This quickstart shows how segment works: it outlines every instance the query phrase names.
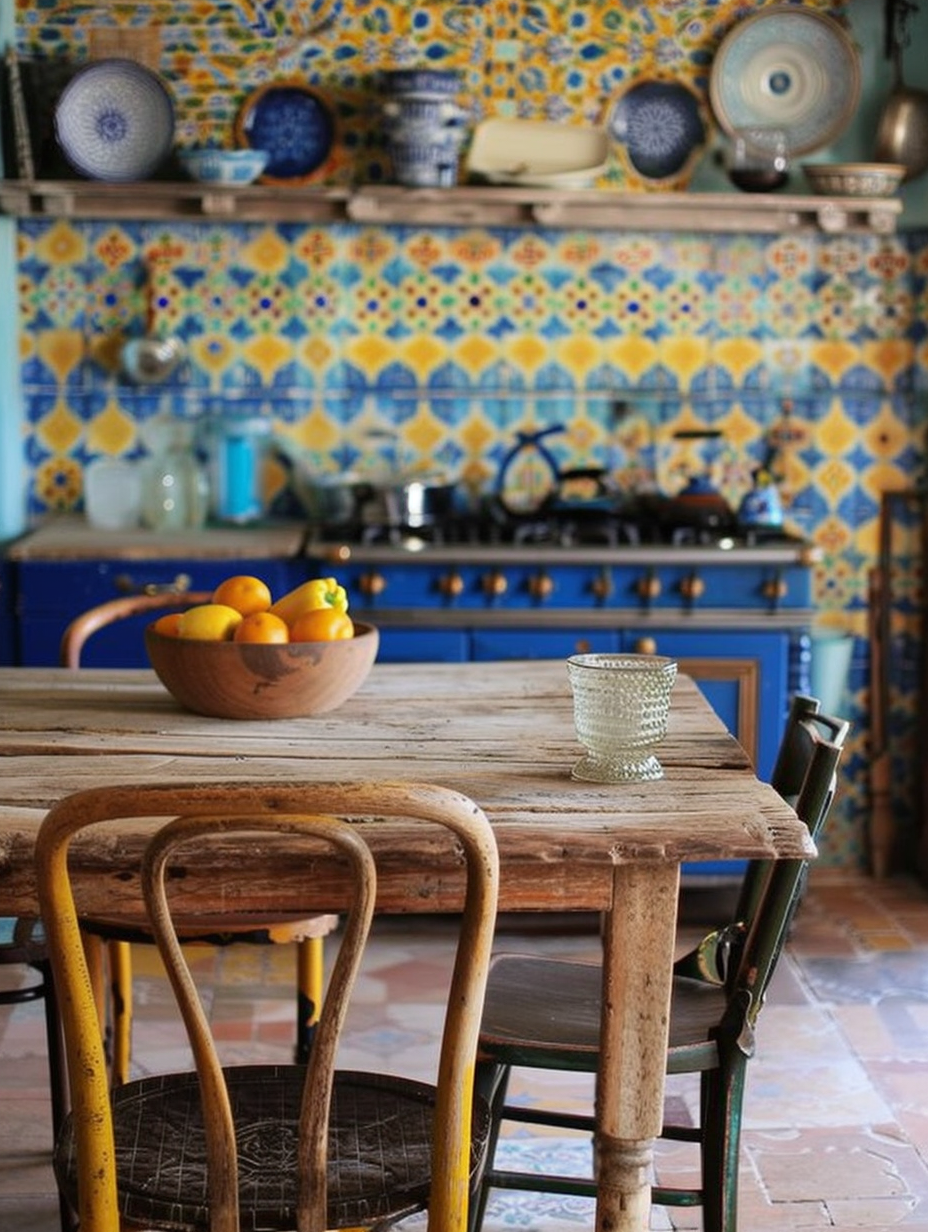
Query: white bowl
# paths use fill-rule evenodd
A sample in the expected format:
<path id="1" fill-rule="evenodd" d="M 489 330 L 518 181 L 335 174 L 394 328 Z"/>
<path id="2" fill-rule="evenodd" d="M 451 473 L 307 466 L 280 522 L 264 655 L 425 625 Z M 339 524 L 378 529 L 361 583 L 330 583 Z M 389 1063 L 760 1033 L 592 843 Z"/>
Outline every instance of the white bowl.
<path id="1" fill-rule="evenodd" d="M 906 167 L 899 164 L 881 163 L 814 164 L 803 163 L 802 169 L 813 191 L 822 195 L 872 197 L 889 197 L 897 191 L 904 178 Z"/>
<path id="2" fill-rule="evenodd" d="M 251 184 L 263 173 L 269 159 L 269 153 L 263 150 L 253 149 L 225 150 L 210 148 L 178 150 L 178 158 L 191 178 L 204 183 L 233 184 L 244 185 Z"/>

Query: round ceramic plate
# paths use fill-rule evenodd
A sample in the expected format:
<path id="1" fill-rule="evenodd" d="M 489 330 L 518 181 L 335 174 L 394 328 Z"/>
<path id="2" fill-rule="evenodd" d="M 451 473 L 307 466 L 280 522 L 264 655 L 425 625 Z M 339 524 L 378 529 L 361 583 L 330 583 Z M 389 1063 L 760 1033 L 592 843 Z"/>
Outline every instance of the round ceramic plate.
<path id="1" fill-rule="evenodd" d="M 650 179 L 660 180 L 679 174 L 693 153 L 705 141 L 705 129 L 696 96 L 682 84 L 673 82 L 643 81 L 632 86 L 622 95 L 611 109 L 607 122 L 608 131 L 614 140 L 624 148 L 632 165 L 639 174 Z"/>
<path id="2" fill-rule="evenodd" d="M 856 110 L 860 93 L 860 58 L 854 43 L 841 25 L 826 14 L 797 6 L 777 6 L 760 11 L 740 22 L 723 38 L 712 64 L 710 76 L 710 100 L 719 124 L 729 134 L 742 127 L 775 127 L 787 133 L 790 157 L 829 145 L 846 127 Z"/>
<path id="3" fill-rule="evenodd" d="M 95 62 L 79 70 L 64 89 L 55 107 L 54 120 L 56 137 L 66 159 L 76 171 L 91 178 L 114 182 L 146 179 L 163 162 L 172 148 L 174 136 L 174 112 L 171 98 L 162 80 L 142 65 L 130 60 L 110 59 Z"/>
<path id="4" fill-rule="evenodd" d="M 313 90 L 299 82 L 267 84 L 255 91 L 245 102 L 236 120 L 236 137 L 239 143 L 267 151 L 269 159 L 261 180 L 268 183 L 293 183 L 307 180 L 328 159 L 334 140 L 334 121 L 330 111 Z"/>

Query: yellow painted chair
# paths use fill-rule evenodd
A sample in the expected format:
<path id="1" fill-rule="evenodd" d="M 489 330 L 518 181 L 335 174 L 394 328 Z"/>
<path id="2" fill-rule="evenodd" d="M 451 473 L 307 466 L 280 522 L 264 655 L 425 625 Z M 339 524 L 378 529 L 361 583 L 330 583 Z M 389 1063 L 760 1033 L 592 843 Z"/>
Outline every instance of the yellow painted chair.
<path id="1" fill-rule="evenodd" d="M 178 933 L 189 944 L 294 944 L 296 948 L 296 1033 L 295 1056 L 298 1061 L 306 1061 L 324 990 L 324 939 L 339 923 L 335 915 L 320 915 L 295 921 L 272 914 L 265 920 L 235 919 L 223 913 L 211 921 L 177 922 Z M 82 920 L 90 973 L 101 1018 L 110 1024 L 111 1081 L 116 1085 L 128 1080 L 131 1055 L 132 1008 L 131 943 L 151 943 L 151 935 L 142 927 L 132 928 L 99 918 Z M 90 608 L 73 619 L 63 633 L 59 651 L 60 665 L 78 670 L 84 645 L 92 635 L 116 622 L 140 615 L 155 617 L 163 612 L 210 601 L 210 592 L 167 592 L 121 596 Z"/>
<path id="2" fill-rule="evenodd" d="M 476 1042 L 496 915 L 499 875 L 493 828 L 473 802 L 456 792 L 422 783 L 200 783 L 100 787 L 69 795 L 51 809 L 40 827 L 36 847 L 36 883 L 60 1002 L 73 1107 L 55 1152 L 60 1187 L 78 1204 L 80 1232 L 116 1232 L 121 1227 L 219 1232 L 383 1228 L 404 1214 L 428 1209 L 428 1232 L 465 1232 L 468 1197 L 486 1129 L 486 1110 L 473 1096 Z M 310 880 L 320 841 L 334 849 L 347 875 L 324 889 L 345 919 L 308 1064 L 223 1066 L 171 917 L 168 884 L 173 859 L 183 860 L 186 888 L 199 873 L 232 897 L 245 878 L 252 895 L 256 872 L 272 880 L 282 850 L 271 834 L 291 844 L 283 852 L 295 876 L 302 857 Z M 335 1057 L 372 917 L 377 890 L 375 861 L 354 820 L 387 817 L 447 829 L 463 854 L 466 889 L 435 1083 L 335 1069 Z M 102 1032 L 92 991 L 67 863 L 69 841 L 87 826 L 139 817 L 161 819 L 142 860 L 141 887 L 149 927 L 155 937 L 190 1039 L 196 1072 L 147 1077 L 111 1090 L 106 1077 Z M 229 851 L 217 862 L 214 845 L 239 841 L 247 857 Z"/>

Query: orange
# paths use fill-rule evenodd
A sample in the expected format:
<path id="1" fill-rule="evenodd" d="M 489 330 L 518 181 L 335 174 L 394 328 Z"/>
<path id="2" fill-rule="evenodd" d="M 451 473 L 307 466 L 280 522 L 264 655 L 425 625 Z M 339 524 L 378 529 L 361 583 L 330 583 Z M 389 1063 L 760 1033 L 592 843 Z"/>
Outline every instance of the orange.
<path id="1" fill-rule="evenodd" d="M 182 638 L 201 640 L 231 640 L 235 629 L 242 621 L 242 614 L 228 605 L 209 603 L 194 606 L 183 612 L 178 623 L 177 635 Z"/>
<path id="2" fill-rule="evenodd" d="M 290 627 L 290 640 L 294 642 L 340 640 L 354 637 L 354 627 L 351 619 L 345 612 L 329 607 L 309 610 L 299 615 Z"/>
<path id="3" fill-rule="evenodd" d="M 290 641 L 290 631 L 285 621 L 268 611 L 260 611 L 247 614 L 234 631 L 233 640 L 242 643 L 267 643 L 282 644 Z"/>
<path id="4" fill-rule="evenodd" d="M 182 614 L 181 612 L 171 612 L 163 615 L 155 620 L 152 628 L 161 635 L 178 637 L 179 624 Z"/>
<path id="5" fill-rule="evenodd" d="M 223 604 L 233 608 L 245 616 L 255 612 L 267 611 L 270 607 L 272 598 L 269 588 L 262 579 L 249 575 L 235 575 L 227 578 L 218 585 L 212 595 L 212 603 Z"/>

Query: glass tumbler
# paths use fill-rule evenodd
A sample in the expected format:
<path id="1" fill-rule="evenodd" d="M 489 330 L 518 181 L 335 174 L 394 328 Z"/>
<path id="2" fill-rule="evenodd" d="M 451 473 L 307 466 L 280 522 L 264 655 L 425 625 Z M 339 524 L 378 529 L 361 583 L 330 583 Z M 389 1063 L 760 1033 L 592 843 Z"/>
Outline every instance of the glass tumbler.
<path id="1" fill-rule="evenodd" d="M 789 150 L 787 133 L 780 129 L 759 126 L 733 130 L 727 161 L 727 173 L 731 182 L 743 192 L 773 192 L 787 183 L 789 171 Z"/>
<path id="2" fill-rule="evenodd" d="M 590 653 L 571 656 L 566 663 L 573 696 L 576 734 L 587 753 L 572 768 L 572 778 L 591 782 L 612 783 L 653 780 L 663 777 L 663 770 L 654 751 L 666 734 L 672 688 L 677 675 L 677 663 L 670 658 L 651 655 Z"/>

